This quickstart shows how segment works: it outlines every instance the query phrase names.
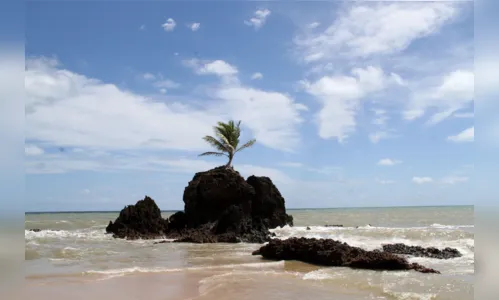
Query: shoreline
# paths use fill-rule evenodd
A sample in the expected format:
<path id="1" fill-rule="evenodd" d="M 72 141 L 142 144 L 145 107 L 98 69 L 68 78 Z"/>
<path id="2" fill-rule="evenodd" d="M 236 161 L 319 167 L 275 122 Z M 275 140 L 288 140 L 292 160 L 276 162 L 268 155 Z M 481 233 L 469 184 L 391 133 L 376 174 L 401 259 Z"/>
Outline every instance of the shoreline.
<path id="1" fill-rule="evenodd" d="M 47 281 L 36 279 L 27 279 L 23 293 L 24 299 L 50 300 L 57 299 L 88 300 L 86 299 L 105 300 L 111 299 L 132 300 L 146 299 L 153 300 L 184 300 L 259 299 L 307 299 L 310 295 L 318 297 L 333 297 L 344 300 L 352 300 L 365 299 L 370 294 L 364 291 L 346 288 L 341 285 L 329 282 L 325 285 L 318 281 L 311 285 L 309 280 L 303 280 L 303 273 L 256 271 L 248 273 L 241 270 L 234 270 L 216 271 L 204 270 L 202 271 L 186 271 L 159 273 L 128 274 L 123 276 L 104 279 L 97 276 L 90 280 L 80 280 L 76 279 L 68 281 L 63 280 Z M 285 288 L 291 285 L 295 288 Z"/>

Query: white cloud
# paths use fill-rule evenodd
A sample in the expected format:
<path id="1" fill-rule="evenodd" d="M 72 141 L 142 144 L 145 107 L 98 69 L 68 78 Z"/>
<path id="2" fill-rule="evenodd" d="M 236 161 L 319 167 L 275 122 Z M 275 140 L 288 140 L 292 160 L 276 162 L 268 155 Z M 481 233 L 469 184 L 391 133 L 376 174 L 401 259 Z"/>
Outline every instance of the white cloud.
<path id="1" fill-rule="evenodd" d="M 142 75 L 143 79 L 148 80 L 152 80 L 156 79 L 156 76 L 153 74 L 149 73 L 145 73 Z"/>
<path id="2" fill-rule="evenodd" d="M 464 142 L 473 142 L 474 140 L 474 126 L 464 130 L 456 135 L 452 136 L 449 136 L 447 139 L 450 141 L 459 143 Z"/>
<path id="3" fill-rule="evenodd" d="M 167 90 L 164 88 L 162 88 L 159 90 L 161 94 L 166 94 Z"/>
<path id="4" fill-rule="evenodd" d="M 106 149 L 154 148 L 158 149 L 199 150 L 206 148 L 200 137 L 210 133 L 210 128 L 221 116 L 193 109 L 184 104 L 158 102 L 127 91 L 122 91 L 118 87 L 65 70 L 56 68 L 39 60 L 28 60 L 25 76 L 26 103 L 26 140 L 38 140 L 56 146 L 91 147 Z M 181 132 L 178 131 L 179 124 L 189 124 Z"/>
<path id="5" fill-rule="evenodd" d="M 84 189 L 83 188 L 82 193 L 86 194 L 90 194 L 90 190 L 88 189 Z"/>
<path id="6" fill-rule="evenodd" d="M 442 183 L 447 184 L 454 185 L 454 184 L 467 182 L 469 179 L 469 177 L 461 176 L 450 176 L 442 179 Z"/>
<path id="7" fill-rule="evenodd" d="M 190 29 L 194 32 L 199 30 L 200 28 L 200 23 L 193 23 L 189 25 Z"/>
<path id="8" fill-rule="evenodd" d="M 314 22 L 307 25 L 309 26 L 306 26 L 310 29 L 314 29 L 316 28 L 321 24 L 318 22 Z"/>
<path id="9" fill-rule="evenodd" d="M 392 80 L 398 84 L 398 85 L 403 86 L 407 86 L 408 84 L 401 76 L 395 73 L 391 73 L 390 75 Z"/>
<path id="10" fill-rule="evenodd" d="M 210 74 L 220 76 L 232 76 L 238 74 L 238 69 L 234 66 L 222 60 L 215 60 L 211 61 L 195 59 L 185 60 L 184 63 L 185 65 L 193 69 L 197 74 L 201 75 L 205 75 Z"/>
<path id="11" fill-rule="evenodd" d="M 385 185 L 390 184 L 394 184 L 395 182 L 394 180 L 378 179 L 376 179 L 376 181 L 377 183 Z"/>
<path id="12" fill-rule="evenodd" d="M 323 103 L 323 107 L 316 117 L 319 127 L 319 136 L 324 139 L 335 138 L 342 143 L 356 128 L 356 115 L 361 103 L 361 99 L 370 93 L 374 93 L 385 88 L 387 81 L 385 76 L 382 70 L 371 66 L 364 69 L 356 68 L 351 71 L 352 76 L 325 76 L 310 84 L 307 80 L 302 82 L 307 92 L 315 97 Z"/>
<path id="13" fill-rule="evenodd" d="M 25 155 L 28 156 L 35 156 L 40 155 L 44 153 L 44 150 L 41 148 L 35 145 L 25 145 Z"/>
<path id="14" fill-rule="evenodd" d="M 156 99 L 121 90 L 115 85 L 106 83 L 56 67 L 47 60 L 27 60 L 27 70 L 25 74 L 26 106 L 26 139 L 40 141 L 49 146 L 80 148 L 84 150 L 92 149 L 113 150 L 163 150 L 204 151 L 209 149 L 202 137 L 211 133 L 212 126 L 218 121 L 231 119 L 242 120 L 243 129 L 249 129 L 260 145 L 279 150 L 292 150 L 300 144 L 298 127 L 303 121 L 299 113 L 307 109 L 304 105 L 297 103 L 289 96 L 281 93 L 250 88 L 235 84 L 216 85 L 207 96 L 201 108 L 194 108 L 184 101 L 176 102 L 170 98 Z M 75 168 L 94 168 L 93 162 L 79 162 Z"/>
<path id="15" fill-rule="evenodd" d="M 458 118 L 474 118 L 474 113 L 472 112 L 468 112 L 470 113 L 455 113 L 454 112 L 453 117 Z"/>
<path id="16" fill-rule="evenodd" d="M 307 110 L 305 106 L 294 101 L 290 96 L 276 92 L 265 91 L 237 85 L 232 86 L 223 86 L 216 92 L 214 96 L 225 101 L 225 106 L 234 118 L 242 121 L 255 135 L 259 143 L 267 146 L 273 148 L 291 151 L 294 148 L 299 145 L 299 136 L 297 128 L 303 121 L 300 115 L 300 111 Z"/>
<path id="17" fill-rule="evenodd" d="M 271 178 L 274 183 L 290 184 L 294 181 L 288 176 L 280 170 L 264 167 L 259 166 L 249 165 L 242 164 L 237 166 L 237 168 L 243 177 L 247 177 L 252 175 L 259 176 L 265 176 Z"/>
<path id="18" fill-rule="evenodd" d="M 167 79 L 162 79 L 164 80 L 159 80 L 153 83 L 154 86 L 158 88 L 163 88 L 172 89 L 180 87 L 180 84 L 171 80 Z"/>
<path id="19" fill-rule="evenodd" d="M 384 159 L 379 160 L 377 164 L 381 166 L 391 166 L 402 163 L 402 161 L 393 159 L 386 158 Z"/>
<path id="20" fill-rule="evenodd" d="M 380 142 L 381 140 L 386 139 L 397 137 L 395 135 L 387 131 L 384 131 L 380 130 L 369 134 L 369 139 L 372 143 L 376 144 Z"/>
<path id="21" fill-rule="evenodd" d="M 161 25 L 165 31 L 169 32 L 173 31 L 176 26 L 176 22 L 171 18 L 168 18 L 166 22 L 165 23 Z"/>
<path id="22" fill-rule="evenodd" d="M 251 77 L 252 80 L 262 79 L 263 77 L 262 73 L 258 72 L 254 73 Z"/>
<path id="23" fill-rule="evenodd" d="M 259 9 L 257 10 L 256 10 L 253 17 L 248 20 L 244 21 L 246 25 L 254 27 L 256 31 L 257 30 L 260 29 L 265 23 L 267 19 L 270 15 L 271 11 L 267 9 Z"/>
<path id="24" fill-rule="evenodd" d="M 90 151 L 82 153 L 72 153 L 67 155 L 55 154 L 47 154 L 43 156 L 34 157 L 26 161 L 26 172 L 29 174 L 52 174 L 65 173 L 79 171 L 96 171 L 101 172 L 123 170 L 139 170 L 156 171 L 176 173 L 186 173 L 190 174 L 210 169 L 225 163 L 223 159 L 215 161 L 208 161 L 201 159 L 192 159 L 184 157 L 172 157 L 164 158 L 164 155 L 160 156 L 138 155 L 133 153 L 117 155 L 112 155 L 109 153 L 95 153 Z M 243 164 L 238 164 L 236 156 L 235 167 L 245 177 L 252 175 L 270 177 L 275 183 L 289 183 L 293 180 L 278 169 L 269 168 L 255 165 Z M 90 193 L 90 189 L 83 189 L 82 193 Z"/>
<path id="25" fill-rule="evenodd" d="M 317 34 L 308 32 L 296 38 L 295 43 L 298 49 L 309 62 L 329 59 L 343 55 L 350 57 L 366 57 L 379 54 L 387 55 L 397 53 L 407 48 L 412 41 L 436 33 L 445 24 L 452 20 L 458 11 L 455 4 L 451 2 L 422 3 L 416 2 L 393 2 L 387 3 L 382 2 L 378 3 L 365 3 L 349 5 L 345 9 L 340 11 L 333 24 L 322 32 Z"/>
<path id="26" fill-rule="evenodd" d="M 474 100 L 474 76 L 473 72 L 465 70 L 457 70 L 443 76 L 439 84 L 435 86 L 424 88 L 420 91 L 414 93 L 413 98 L 407 109 L 403 114 L 406 120 L 413 120 L 424 116 L 427 110 L 431 108 L 438 110 L 430 118 L 427 122 L 428 125 L 434 125 L 450 117 L 456 112 L 469 106 Z"/>
<path id="27" fill-rule="evenodd" d="M 434 181 L 433 180 L 431 177 L 413 177 L 412 180 L 413 183 L 420 184 L 430 183 Z"/>
<path id="28" fill-rule="evenodd" d="M 373 110 L 374 113 L 376 118 L 374 120 L 372 124 L 382 126 L 380 125 L 385 125 L 388 118 L 386 111 L 381 109 L 377 109 Z"/>

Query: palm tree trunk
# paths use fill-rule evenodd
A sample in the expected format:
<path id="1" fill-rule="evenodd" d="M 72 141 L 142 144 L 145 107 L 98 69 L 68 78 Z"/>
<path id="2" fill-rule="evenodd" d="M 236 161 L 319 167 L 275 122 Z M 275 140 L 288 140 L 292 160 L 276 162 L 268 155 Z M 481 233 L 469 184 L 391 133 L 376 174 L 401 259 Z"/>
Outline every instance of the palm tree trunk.
<path id="1" fill-rule="evenodd" d="M 232 163 L 233 157 L 234 155 L 231 153 L 229 153 L 229 160 L 225 167 L 228 168 L 230 168 Z"/>

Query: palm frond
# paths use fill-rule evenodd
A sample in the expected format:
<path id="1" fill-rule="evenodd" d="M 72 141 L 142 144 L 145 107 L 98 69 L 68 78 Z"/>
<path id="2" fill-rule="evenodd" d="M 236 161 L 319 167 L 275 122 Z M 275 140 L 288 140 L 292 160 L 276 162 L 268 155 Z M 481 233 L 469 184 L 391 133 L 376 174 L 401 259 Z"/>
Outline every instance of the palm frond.
<path id="1" fill-rule="evenodd" d="M 214 156 L 227 156 L 227 154 L 226 153 L 218 152 L 206 152 L 198 155 L 201 156 L 211 156 L 209 155 Z"/>
<path id="2" fill-rule="evenodd" d="M 215 134 L 220 140 L 224 140 L 228 144 L 232 146 L 232 148 L 236 149 L 239 143 L 239 138 L 240 132 L 233 121 L 232 120 L 227 123 L 219 122 L 217 123 L 218 125 L 214 127 Z"/>
<path id="3" fill-rule="evenodd" d="M 208 143 L 219 151 L 222 152 L 229 152 L 230 150 L 230 148 L 228 147 L 222 142 L 211 136 L 205 136 L 203 139 Z"/>
<path id="4" fill-rule="evenodd" d="M 248 148 L 252 146 L 256 143 L 256 139 L 253 139 L 247 142 L 235 151 L 238 152 L 246 148 Z"/>

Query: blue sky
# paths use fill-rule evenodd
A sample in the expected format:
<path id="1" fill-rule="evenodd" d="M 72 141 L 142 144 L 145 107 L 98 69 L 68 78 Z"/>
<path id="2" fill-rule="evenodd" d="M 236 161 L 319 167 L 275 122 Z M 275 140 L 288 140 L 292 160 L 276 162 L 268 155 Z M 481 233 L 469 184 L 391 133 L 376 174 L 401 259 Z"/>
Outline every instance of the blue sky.
<path id="1" fill-rule="evenodd" d="M 147 195 L 156 199 L 162 209 L 182 209 L 182 192 L 194 173 L 225 163 L 221 158 L 201 158 L 196 155 L 210 149 L 201 138 L 210 133 L 217 120 L 242 120 L 244 139 L 257 138 L 255 147 L 240 153 L 234 160 L 235 167 L 244 175 L 271 176 L 291 208 L 314 207 L 472 204 L 474 152 L 473 4 L 460 2 L 300 3 L 264 2 L 176 2 L 166 3 L 141 3 L 129 2 L 83 3 L 59 2 L 26 4 L 26 143 L 26 211 L 79 210 L 116 210 Z"/>

